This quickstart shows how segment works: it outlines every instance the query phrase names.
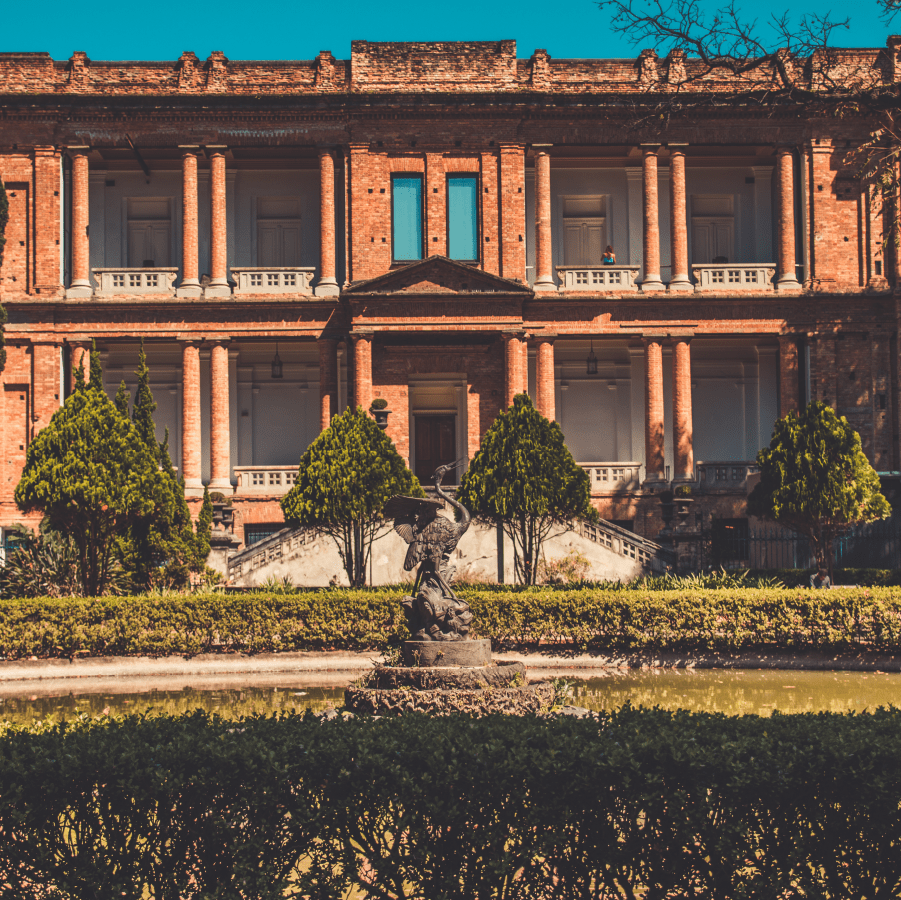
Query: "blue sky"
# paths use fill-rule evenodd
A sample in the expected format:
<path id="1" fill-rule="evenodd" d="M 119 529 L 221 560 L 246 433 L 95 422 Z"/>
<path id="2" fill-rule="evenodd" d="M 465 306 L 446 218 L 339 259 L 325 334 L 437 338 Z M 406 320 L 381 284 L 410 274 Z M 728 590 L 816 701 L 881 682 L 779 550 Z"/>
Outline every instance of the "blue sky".
<path id="1" fill-rule="evenodd" d="M 311 59 L 321 50 L 331 50 L 336 57 L 348 58 L 352 38 L 379 41 L 428 40 L 479 40 L 516 39 L 519 57 L 529 57 L 535 48 L 544 48 L 555 58 L 634 56 L 637 51 L 628 41 L 608 34 L 604 15 L 592 0 L 521 0 L 516 4 L 467 0 L 445 4 L 392 0 L 334 0 L 307 4 L 274 0 L 259 4 L 235 0 L 189 3 L 184 0 L 153 0 L 137 3 L 103 0 L 77 4 L 74 0 L 43 0 L 41 4 L 7 0 L 4 10 L 0 51 L 47 51 L 56 59 L 66 59 L 77 49 L 97 60 L 129 59 L 172 60 L 188 49 L 205 59 L 212 50 L 221 50 L 231 59 Z M 832 8 L 838 17 L 854 10 L 851 28 L 838 34 L 836 44 L 847 46 L 883 46 L 888 33 L 901 31 L 901 15 L 890 29 L 880 17 L 874 0 L 860 0 L 859 4 L 807 0 L 791 6 L 795 14 Z M 785 0 L 743 0 L 743 8 L 763 22 L 772 12 L 785 10 Z M 710 10 L 723 3 L 709 3 Z"/>

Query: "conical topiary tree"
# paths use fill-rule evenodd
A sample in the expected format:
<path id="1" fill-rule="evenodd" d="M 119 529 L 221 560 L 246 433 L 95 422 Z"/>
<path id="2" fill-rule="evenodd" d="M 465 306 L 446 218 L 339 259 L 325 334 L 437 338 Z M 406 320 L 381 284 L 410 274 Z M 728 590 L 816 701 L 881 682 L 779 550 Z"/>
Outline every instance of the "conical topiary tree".
<path id="1" fill-rule="evenodd" d="M 891 508 L 881 492 L 879 478 L 864 454 L 859 435 L 832 407 L 821 401 L 811 402 L 800 414 L 793 411 L 776 422 L 770 445 L 758 453 L 757 462 L 760 467 L 760 481 L 748 497 L 748 512 L 752 515 L 769 519 L 807 536 L 813 546 L 819 575 L 832 577 L 833 540 L 855 525 L 886 518 L 891 514 Z"/>
<path id="2" fill-rule="evenodd" d="M 360 586 L 366 583 L 366 571 L 373 539 L 383 522 L 382 510 L 387 500 L 396 494 L 424 497 L 419 481 L 406 465 L 388 436 L 362 408 L 358 407 L 333 418 L 330 425 L 308 448 L 300 460 L 297 483 L 281 502 L 286 522 L 292 527 L 316 529 L 332 538 L 338 547 L 351 586 Z"/>
<path id="3" fill-rule="evenodd" d="M 139 523 L 149 520 L 157 513 L 157 499 L 163 491 L 163 477 L 156 458 L 148 449 L 127 417 L 121 414 L 98 382 L 99 356 L 92 351 L 91 381 L 87 384 L 76 375 L 76 390 L 29 445 L 24 470 L 15 492 L 16 503 L 23 512 L 38 511 L 43 512 L 49 527 L 58 533 L 71 536 L 78 548 L 79 574 L 84 595 L 93 596 L 103 593 L 108 585 L 116 540 Z"/>
<path id="4" fill-rule="evenodd" d="M 554 527 L 571 528 L 573 518 L 582 517 L 595 521 L 598 515 L 590 504 L 590 483 L 587 473 L 578 465 L 565 445 L 563 433 L 558 424 L 550 421 L 535 409 L 528 394 L 515 396 L 513 406 L 499 415 L 483 437 L 480 449 L 462 479 L 457 499 L 481 519 L 501 525 L 514 544 L 516 580 L 525 584 L 535 584 L 541 547 Z"/>

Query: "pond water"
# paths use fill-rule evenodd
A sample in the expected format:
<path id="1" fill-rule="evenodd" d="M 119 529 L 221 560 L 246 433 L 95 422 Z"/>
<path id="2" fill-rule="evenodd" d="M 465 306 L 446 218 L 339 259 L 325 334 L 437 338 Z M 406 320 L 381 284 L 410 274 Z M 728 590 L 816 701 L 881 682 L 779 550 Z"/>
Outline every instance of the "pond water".
<path id="1" fill-rule="evenodd" d="M 612 669 L 564 676 L 572 686 L 571 704 L 597 710 L 618 708 L 628 701 L 635 705 L 741 714 L 769 715 L 776 709 L 785 713 L 862 710 L 891 705 L 901 706 L 901 673 L 779 670 Z M 85 713 L 90 716 L 147 712 L 174 715 L 200 708 L 227 717 L 311 708 L 316 711 L 343 705 L 343 690 L 359 673 L 330 673 L 324 677 L 232 676 L 226 679 L 134 680 L 123 678 L 93 684 L 67 681 L 0 684 L 0 722 L 26 723 L 51 717 L 57 720 Z M 541 678 L 553 678 L 555 672 L 542 671 Z"/>

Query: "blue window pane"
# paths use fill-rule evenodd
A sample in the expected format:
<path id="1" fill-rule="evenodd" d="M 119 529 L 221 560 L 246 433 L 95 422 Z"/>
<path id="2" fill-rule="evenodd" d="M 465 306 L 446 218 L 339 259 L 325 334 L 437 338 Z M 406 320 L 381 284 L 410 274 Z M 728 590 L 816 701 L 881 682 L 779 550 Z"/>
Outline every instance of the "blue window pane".
<path id="1" fill-rule="evenodd" d="M 394 259 L 404 261 L 422 259 L 422 180 L 420 176 L 395 176 L 392 181 L 393 219 L 393 235 Z"/>
<path id="2" fill-rule="evenodd" d="M 473 261 L 478 259 L 477 223 L 477 178 L 470 176 L 454 176 L 448 178 L 448 229 L 449 255 L 451 259 Z"/>

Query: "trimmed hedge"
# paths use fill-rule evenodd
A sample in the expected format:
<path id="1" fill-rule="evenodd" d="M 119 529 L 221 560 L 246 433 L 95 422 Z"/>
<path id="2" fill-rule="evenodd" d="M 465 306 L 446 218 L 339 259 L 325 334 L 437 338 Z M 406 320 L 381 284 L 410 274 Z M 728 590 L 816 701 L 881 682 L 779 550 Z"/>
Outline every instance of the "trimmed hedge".
<path id="1" fill-rule="evenodd" d="M 602 652 L 676 651 L 699 652 L 768 648 L 898 652 L 901 648 L 901 590 L 889 588 L 846 588 L 827 591 L 770 589 L 657 591 L 543 588 L 519 590 L 476 589 L 465 592 L 474 612 L 477 636 L 490 637 L 496 648 L 550 644 Z M 373 650 L 407 635 L 400 602 L 404 589 L 335 590 L 289 594 L 222 594 L 16 600 L 0 600 L 0 652 L 5 658 L 185 654 L 226 651 Z"/>
<path id="2" fill-rule="evenodd" d="M 296 716 L 225 721 L 199 712 L 179 718 L 96 720 L 0 735 L 0 897 L 18 900 L 45 898 L 311 898 L 334 900 L 357 888 L 355 896 L 388 900 L 529 900 L 639 897 L 768 900 L 778 897 L 897 897 L 901 888 L 901 711 L 894 709 L 861 715 L 727 716 L 627 708 L 592 720 L 493 717 L 477 720 L 462 717 L 332 721 Z"/>

